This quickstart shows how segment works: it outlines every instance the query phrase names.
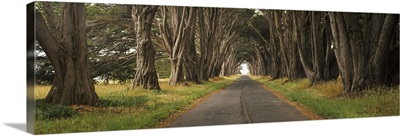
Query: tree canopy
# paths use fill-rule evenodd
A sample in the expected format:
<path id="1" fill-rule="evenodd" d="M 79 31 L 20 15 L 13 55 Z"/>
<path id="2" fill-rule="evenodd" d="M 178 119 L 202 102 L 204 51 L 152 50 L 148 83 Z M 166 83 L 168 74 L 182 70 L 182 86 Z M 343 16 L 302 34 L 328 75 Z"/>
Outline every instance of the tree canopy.
<path id="1" fill-rule="evenodd" d="M 185 82 L 200 83 L 214 77 L 238 74 L 241 68 L 241 64 L 247 64 L 251 75 L 271 76 L 273 79 L 285 77 L 290 79 L 307 78 L 312 84 L 340 78 L 343 82 L 345 93 L 358 92 L 366 88 L 384 85 L 399 85 L 399 79 L 399 16 L 390 14 L 325 12 L 319 11 L 300 11 L 226 8 L 130 5 L 86 3 L 83 8 L 85 33 L 89 74 L 91 81 L 104 80 L 107 84 L 109 80 L 124 82 L 131 81 L 134 86 L 160 90 L 155 79 L 162 78 L 169 78 L 170 85 L 175 85 Z M 63 35 L 57 33 L 67 24 L 59 24 L 58 20 L 65 17 L 63 5 L 59 3 L 49 2 L 38 2 L 38 10 L 47 28 L 56 40 L 62 41 Z M 49 61 L 51 55 L 46 49 L 45 41 L 37 39 L 37 82 L 47 84 L 54 83 L 57 71 L 54 65 L 54 61 Z"/>

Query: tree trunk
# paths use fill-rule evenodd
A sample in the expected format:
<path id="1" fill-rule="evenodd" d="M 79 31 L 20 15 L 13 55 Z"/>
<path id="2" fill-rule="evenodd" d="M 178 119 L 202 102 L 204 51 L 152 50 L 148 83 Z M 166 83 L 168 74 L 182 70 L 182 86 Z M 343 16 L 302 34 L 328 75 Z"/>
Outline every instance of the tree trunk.
<path id="1" fill-rule="evenodd" d="M 273 12 L 269 12 L 267 18 L 269 19 L 268 22 L 270 30 L 270 42 L 269 47 L 270 53 L 272 57 L 271 58 L 270 66 L 271 74 L 272 79 L 283 77 L 281 63 L 281 55 L 279 51 L 279 42 L 275 34 L 276 34 L 276 27 L 274 26 L 275 22 L 273 18 L 274 17 Z"/>
<path id="2" fill-rule="evenodd" d="M 283 69 L 282 72 L 283 76 L 288 77 L 288 75 L 290 72 L 288 57 L 287 58 L 288 53 L 285 46 L 284 39 L 284 29 L 282 26 L 282 17 L 281 13 L 284 11 L 273 11 L 273 18 L 270 18 L 273 20 L 274 24 L 273 24 L 275 28 L 272 30 L 276 30 L 275 31 L 274 33 L 277 39 L 274 46 L 279 46 L 279 53 L 280 57 L 279 58 L 281 63 L 280 64 L 280 68 Z"/>
<path id="3" fill-rule="evenodd" d="M 178 83 L 182 83 L 184 80 L 183 69 L 182 60 L 180 59 L 176 59 L 172 61 L 171 66 L 171 72 L 169 81 L 169 85 L 176 85 Z"/>
<path id="4" fill-rule="evenodd" d="M 337 59 L 340 73 L 345 92 L 352 92 L 352 86 L 353 70 L 350 47 L 349 43 L 349 39 L 347 35 L 347 33 L 345 29 L 345 24 L 343 16 L 343 13 L 329 13 L 333 37 L 335 46 L 334 47 L 335 55 Z"/>
<path id="5" fill-rule="evenodd" d="M 298 50 L 299 50 L 297 45 L 296 47 L 297 41 L 296 43 L 296 38 L 294 32 L 296 31 L 294 21 L 292 16 L 298 12 L 290 11 L 285 11 L 287 12 L 283 14 L 284 19 L 287 20 L 283 23 L 284 29 L 285 27 L 284 34 L 284 46 L 283 44 L 281 48 L 285 48 L 286 52 L 281 54 L 286 54 L 287 64 L 287 77 L 291 79 L 294 79 L 306 77 L 306 75 L 303 69 L 300 58 L 299 57 Z"/>
<path id="6" fill-rule="evenodd" d="M 196 10 L 197 9 L 192 9 L 195 10 L 192 15 L 193 16 L 191 21 L 194 23 L 187 29 L 190 29 L 188 39 L 186 44 L 186 52 L 187 52 L 184 57 L 185 70 L 186 81 L 194 82 L 194 83 L 198 84 L 202 83 L 201 82 L 199 74 L 199 69 L 197 66 L 197 57 L 195 39 L 196 26 L 194 22 L 196 22 L 196 16 L 195 18 Z"/>
<path id="7" fill-rule="evenodd" d="M 335 45 L 335 55 L 337 59 L 340 73 L 343 83 L 345 92 L 351 93 L 358 92 L 366 88 L 387 84 L 388 69 L 387 69 L 389 56 L 390 54 L 389 49 L 394 38 L 395 30 L 394 29 L 399 20 L 398 15 L 385 15 L 381 20 L 377 19 L 370 24 L 367 21 L 369 14 L 339 13 L 329 13 L 331 21 L 331 27 Z M 364 19 L 365 21 L 361 23 L 360 19 Z"/>
<path id="8" fill-rule="evenodd" d="M 205 69 L 203 68 L 206 62 L 206 57 L 205 53 L 206 51 L 205 38 L 206 40 L 205 33 L 206 33 L 205 26 L 204 13 L 202 12 L 205 12 L 204 8 L 198 8 L 197 16 L 198 20 L 198 24 L 199 28 L 198 30 L 199 40 L 200 51 L 200 55 L 198 58 L 196 67 L 198 67 L 199 80 L 201 81 L 204 80 L 209 80 L 204 76 L 205 74 Z"/>
<path id="9" fill-rule="evenodd" d="M 199 32 L 200 42 L 199 40 L 200 45 L 200 49 L 199 68 L 200 79 L 203 80 L 207 81 L 211 76 L 212 75 L 212 71 L 216 56 L 212 55 L 217 51 L 213 48 L 217 48 L 216 40 L 219 35 L 218 31 L 219 27 L 220 15 L 221 9 L 215 8 L 200 8 L 198 14 Z"/>
<path id="10" fill-rule="evenodd" d="M 188 46 L 193 46 L 193 36 L 194 30 L 195 20 L 195 9 L 191 7 L 169 7 L 163 6 L 161 12 L 161 20 L 159 24 L 160 33 L 163 40 L 162 42 L 162 46 L 166 51 L 169 55 L 171 62 L 171 73 L 169 83 L 171 85 L 175 85 L 184 81 L 184 72 L 185 64 L 189 64 L 189 60 L 186 56 Z M 192 70 L 194 69 L 189 69 L 185 68 L 188 70 Z"/>
<path id="11" fill-rule="evenodd" d="M 51 88 L 45 99 L 45 102 L 65 105 L 71 105 L 75 104 L 82 105 L 89 105 L 96 106 L 100 105 L 100 101 L 91 82 L 88 70 L 86 37 L 85 14 L 85 9 L 84 4 L 72 3 L 63 3 L 62 5 L 60 27 L 62 33 L 57 33 L 57 31 L 49 30 L 52 28 L 56 28 L 56 26 L 48 26 L 53 24 L 51 23 L 46 24 L 42 15 L 38 12 L 36 12 L 37 17 L 36 24 L 37 39 L 52 63 L 55 70 L 55 77 Z M 45 19 L 56 22 L 53 17 L 49 16 Z"/>
<path id="12" fill-rule="evenodd" d="M 400 30 L 400 23 L 395 29 L 396 32 L 392 39 L 392 41 L 390 51 L 391 52 L 389 57 L 388 76 L 388 81 L 389 85 L 399 85 L 400 81 L 399 76 L 400 71 L 399 66 L 400 59 L 399 54 L 400 48 L 399 50 L 400 44 L 399 42 L 400 38 L 400 34 L 399 36 Z"/>
<path id="13" fill-rule="evenodd" d="M 373 57 L 372 55 L 372 63 L 371 67 L 372 77 L 374 78 L 369 78 L 370 82 L 372 82 L 375 84 L 390 84 L 391 82 L 388 77 L 392 75 L 395 75 L 395 73 L 391 74 L 389 70 L 389 65 L 394 64 L 396 63 L 389 63 L 390 58 L 390 52 L 394 52 L 390 50 L 390 46 L 394 44 L 396 41 L 395 32 L 399 33 L 399 29 L 393 29 L 395 28 L 397 23 L 399 23 L 399 16 L 397 15 L 386 15 L 385 19 L 381 28 L 380 34 L 377 45 L 377 48 Z M 398 55 L 398 46 L 399 48 L 398 41 L 397 43 L 397 52 Z M 397 60 L 400 57 L 397 55 Z M 398 61 L 397 62 L 397 66 L 398 65 Z M 394 50 L 395 53 L 396 51 L 396 50 Z M 397 71 L 399 70 L 398 68 Z"/>
<path id="14" fill-rule="evenodd" d="M 328 24 L 321 19 L 323 18 L 322 13 L 318 12 L 299 12 L 293 16 L 296 31 L 294 32 L 297 43 L 300 59 L 310 84 L 313 84 L 317 82 L 325 81 L 333 79 L 337 77 L 338 73 L 335 59 L 333 55 L 333 51 L 334 50 L 330 49 L 331 44 L 329 32 L 325 28 Z"/>
<path id="15" fill-rule="evenodd" d="M 133 86 L 142 88 L 147 89 L 156 90 L 160 90 L 160 85 L 159 87 L 158 79 L 154 63 L 155 63 L 155 49 L 152 42 L 151 35 L 151 28 L 154 16 L 158 8 L 157 6 L 132 6 L 132 16 L 135 23 L 135 27 L 137 46 L 137 71 L 133 82 Z"/>
<path id="16" fill-rule="evenodd" d="M 236 55 L 237 49 L 239 47 L 235 46 L 235 48 L 231 50 L 230 51 L 227 55 L 227 56 L 221 67 L 221 71 L 220 75 L 225 76 L 233 75 L 236 74 L 236 71 L 239 66 L 240 66 L 241 62 L 242 61 L 238 61 L 236 57 L 237 53 Z"/>

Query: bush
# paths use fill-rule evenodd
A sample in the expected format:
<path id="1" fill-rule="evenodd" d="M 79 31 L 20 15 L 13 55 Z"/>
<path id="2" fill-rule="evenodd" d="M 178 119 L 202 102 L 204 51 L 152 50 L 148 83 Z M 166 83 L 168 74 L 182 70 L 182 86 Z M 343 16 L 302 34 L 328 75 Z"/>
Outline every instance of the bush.
<path id="1" fill-rule="evenodd" d="M 71 107 L 67 106 L 61 106 L 63 105 L 45 103 L 43 98 L 38 100 L 36 100 L 36 108 L 37 106 L 36 113 L 36 117 L 39 119 L 45 120 L 48 119 L 55 119 L 68 118 L 72 117 L 77 114 L 77 111 L 73 110 Z"/>

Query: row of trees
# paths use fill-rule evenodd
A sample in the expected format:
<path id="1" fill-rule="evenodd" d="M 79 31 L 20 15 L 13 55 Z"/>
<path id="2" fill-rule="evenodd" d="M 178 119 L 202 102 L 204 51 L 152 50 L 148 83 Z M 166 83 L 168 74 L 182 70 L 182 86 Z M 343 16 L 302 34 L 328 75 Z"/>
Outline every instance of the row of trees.
<path id="1" fill-rule="evenodd" d="M 169 79 L 169 85 L 175 85 L 186 82 L 200 83 L 214 77 L 231 75 L 239 72 L 240 64 L 248 63 L 252 75 L 269 75 L 274 79 L 284 77 L 291 79 L 308 78 L 311 84 L 336 79 L 340 76 L 343 82 L 345 92 L 357 92 L 365 88 L 383 85 L 399 85 L 399 33 L 399 16 L 387 14 L 312 12 L 304 11 L 233 9 L 189 7 L 125 5 L 39 2 L 36 11 L 36 39 L 39 46 L 38 50 L 43 50 L 47 55 L 38 57 L 38 68 L 45 69 L 44 76 L 53 75 L 52 88 L 44 101 L 66 105 L 76 104 L 99 105 L 100 101 L 96 94 L 92 83 L 94 77 L 99 77 L 107 80 L 111 78 L 124 80 L 133 79 L 133 86 L 147 89 L 160 90 L 158 79 L 161 72 L 156 70 L 170 70 Z M 157 61 L 171 66 L 157 66 Z"/>
<path id="2" fill-rule="evenodd" d="M 159 89 L 157 75 L 154 66 L 154 46 L 161 47 L 166 53 L 170 59 L 171 69 L 169 84 L 174 85 L 187 81 L 199 84 L 201 81 L 221 75 L 230 75 L 238 73 L 238 67 L 242 61 L 235 56 L 238 51 L 240 44 L 240 27 L 245 22 L 240 20 L 246 16 L 246 13 L 240 10 L 232 9 L 206 8 L 183 7 L 163 6 L 132 6 L 132 17 L 134 18 L 137 44 L 137 72 L 134 85 L 148 89 Z"/>
<path id="3" fill-rule="evenodd" d="M 286 77 L 290 79 L 302 78 L 307 77 L 311 84 L 336 79 L 340 74 L 344 87 L 344 91 L 350 93 L 354 93 L 369 87 L 374 87 L 384 85 L 399 85 L 399 16 L 390 14 L 354 13 L 294 11 L 279 10 L 275 11 L 269 10 L 260 10 L 258 16 L 249 23 L 253 29 L 252 36 L 257 43 L 254 48 L 256 55 L 249 64 L 251 73 L 258 75 L 271 75 L 273 79 L 277 78 Z"/>
<path id="4" fill-rule="evenodd" d="M 204 80 L 222 75 L 231 75 L 239 72 L 238 66 L 245 60 L 235 55 L 242 47 L 245 39 L 240 38 L 241 25 L 245 23 L 242 19 L 252 15 L 251 10 L 224 9 L 214 8 L 177 7 L 163 6 L 138 6 L 97 4 L 37 2 L 36 19 L 38 50 L 43 50 L 46 54 L 39 57 L 39 68 L 45 69 L 46 73 L 54 76 L 51 89 L 44 101 L 66 105 L 76 104 L 99 105 L 100 101 L 95 92 L 92 82 L 94 77 L 98 77 L 106 79 L 112 75 L 118 74 L 129 78 L 129 74 L 133 79 L 133 86 L 147 89 L 160 90 L 158 82 L 158 76 L 155 66 L 155 59 L 168 57 L 171 70 L 169 84 L 174 85 L 184 82 L 200 83 Z M 46 62 L 46 58 L 51 61 L 51 66 Z"/>

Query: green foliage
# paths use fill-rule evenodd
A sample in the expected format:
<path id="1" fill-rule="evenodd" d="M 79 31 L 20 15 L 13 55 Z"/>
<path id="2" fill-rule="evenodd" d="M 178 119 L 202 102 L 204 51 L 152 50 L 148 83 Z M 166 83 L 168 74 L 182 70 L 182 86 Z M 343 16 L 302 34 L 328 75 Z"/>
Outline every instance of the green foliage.
<path id="1" fill-rule="evenodd" d="M 160 82 L 161 91 L 152 91 L 135 88 L 131 88 L 124 85 L 96 85 L 96 91 L 102 101 L 102 107 L 91 107 L 90 112 L 84 112 L 68 118 L 60 118 L 56 120 L 45 120 L 38 118 L 35 122 L 35 134 L 62 133 L 96 131 L 123 130 L 132 129 L 154 128 L 156 127 L 173 115 L 193 105 L 199 99 L 213 92 L 230 84 L 239 77 L 237 76 L 226 79 L 222 78 L 211 82 L 205 82 L 198 85 L 192 84 L 188 87 L 184 86 L 169 86 L 167 82 Z"/>
<path id="2" fill-rule="evenodd" d="M 38 42 L 35 42 L 35 55 L 36 53 L 35 59 L 35 63 L 36 65 L 35 70 L 35 74 L 36 84 L 43 85 L 50 85 L 53 81 L 55 75 L 54 70 L 49 59 L 45 54 L 43 50 L 39 45 Z"/>
<path id="3" fill-rule="evenodd" d="M 121 82 L 125 82 L 133 79 L 135 74 L 136 60 L 135 56 L 136 40 L 132 27 L 133 21 L 132 23 L 130 12 L 130 5 L 103 4 L 86 4 L 87 37 L 89 54 L 89 64 L 91 67 L 91 76 L 106 80 L 113 80 Z"/>
<path id="4" fill-rule="evenodd" d="M 71 108 L 67 106 L 64 106 L 56 104 L 49 104 L 44 102 L 44 99 L 39 99 L 37 100 L 36 101 L 36 108 L 37 106 L 36 113 L 36 118 L 41 119 L 39 120 L 59 119 L 63 119 L 70 118 L 78 114 L 77 113 L 77 112 Z"/>
<path id="5" fill-rule="evenodd" d="M 319 115 L 329 119 L 348 118 L 370 117 L 385 116 L 399 116 L 399 94 L 398 87 L 389 88 L 387 87 L 382 87 L 366 90 L 361 94 L 354 96 L 349 95 L 343 96 L 338 96 L 339 92 L 343 92 L 343 89 L 339 90 L 336 88 L 342 88 L 339 81 L 331 81 L 315 85 L 308 87 L 308 80 L 306 79 L 290 81 L 286 82 L 287 79 L 281 79 L 271 80 L 269 77 L 257 79 L 257 80 L 262 83 L 285 96 L 289 100 L 296 102 L 308 108 Z"/>
<path id="6" fill-rule="evenodd" d="M 112 80 L 117 80 L 121 82 L 126 82 L 134 77 L 136 70 L 135 48 L 136 46 L 135 35 L 131 27 L 133 23 L 131 19 L 130 6 L 128 5 L 104 4 L 96 4 L 88 3 L 85 8 L 87 29 L 88 56 L 90 69 L 90 74 L 92 78 L 99 77 L 97 78 Z M 37 63 L 36 72 L 37 83 L 46 85 L 52 83 L 54 76 L 54 69 L 51 65 L 50 61 L 45 54 L 43 50 L 37 42 L 36 45 L 36 65 Z M 61 3 L 57 2 L 37 2 L 36 4 L 39 12 L 40 12 L 45 16 L 43 9 L 43 4 L 48 4 L 53 8 L 55 20 L 60 20 Z"/>
<path id="7" fill-rule="evenodd" d="M 122 95 L 118 96 L 106 96 L 102 97 L 101 101 L 103 106 L 110 107 L 127 107 L 131 106 L 138 107 L 143 106 L 146 102 L 150 101 L 149 100 L 148 96 L 143 96 L 145 95 L 139 96 L 125 96 Z"/>
<path id="8" fill-rule="evenodd" d="M 86 9 L 87 19 L 89 20 L 93 20 L 106 19 L 118 17 L 130 18 L 131 17 L 130 10 L 130 5 L 112 4 L 93 3 L 87 3 L 86 5 Z"/>
<path id="9" fill-rule="evenodd" d="M 160 79 L 168 78 L 170 77 L 171 67 L 171 63 L 169 59 L 167 58 L 169 57 L 163 57 L 161 58 L 160 58 L 155 61 L 155 65 L 157 73 Z"/>
<path id="10" fill-rule="evenodd" d="M 61 17 L 61 3 L 59 2 L 48 2 L 42 1 L 39 1 L 35 2 L 36 7 L 39 13 L 40 12 L 42 15 L 43 13 L 44 15 L 43 4 L 47 4 L 51 6 L 53 9 L 53 11 L 54 15 L 53 15 L 56 20 L 59 20 Z"/>

